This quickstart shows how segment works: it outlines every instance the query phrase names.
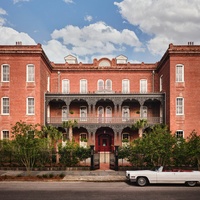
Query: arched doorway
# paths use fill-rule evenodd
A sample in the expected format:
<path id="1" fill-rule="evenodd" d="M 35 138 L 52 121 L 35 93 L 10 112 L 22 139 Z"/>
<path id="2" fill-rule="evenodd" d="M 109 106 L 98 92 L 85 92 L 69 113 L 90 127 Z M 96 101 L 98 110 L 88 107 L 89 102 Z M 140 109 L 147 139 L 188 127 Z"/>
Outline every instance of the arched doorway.
<path id="1" fill-rule="evenodd" d="M 114 133 L 112 129 L 108 128 L 99 128 L 96 133 L 95 150 L 99 153 L 100 157 L 100 169 L 103 170 L 108 170 L 110 167 L 110 153 L 114 151 Z"/>
<path id="2" fill-rule="evenodd" d="M 110 129 L 99 129 L 96 134 L 95 149 L 96 151 L 101 152 L 110 152 L 114 150 L 114 134 L 112 130 Z"/>

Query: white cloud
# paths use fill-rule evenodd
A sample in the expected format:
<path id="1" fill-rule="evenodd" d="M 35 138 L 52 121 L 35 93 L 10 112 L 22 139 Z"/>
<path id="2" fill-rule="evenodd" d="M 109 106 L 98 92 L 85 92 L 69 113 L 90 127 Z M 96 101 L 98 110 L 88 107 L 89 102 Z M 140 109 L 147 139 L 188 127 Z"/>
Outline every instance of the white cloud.
<path id="1" fill-rule="evenodd" d="M 179 1 L 173 0 L 147 0 L 143 1 L 139 0 L 124 0 L 119 3 L 115 2 L 114 4 L 117 5 L 123 18 L 133 25 L 139 27 L 143 32 L 148 34 L 153 37 L 147 43 L 148 48 L 153 54 L 157 54 L 162 55 L 167 48 L 169 43 L 185 44 L 189 41 L 193 41 L 198 44 L 200 41 L 199 35 L 200 29 L 199 23 L 200 19 L 200 0 L 183 0 Z"/>
<path id="2" fill-rule="evenodd" d="M 69 25 L 59 30 L 54 30 L 51 35 L 53 40 L 59 40 L 62 44 L 66 46 L 69 51 L 73 54 L 83 56 L 97 54 L 110 54 L 115 52 L 124 51 L 125 45 L 133 47 L 141 47 L 141 44 L 135 33 L 129 30 L 125 29 L 121 32 L 109 26 L 102 22 L 98 22 L 82 28 L 82 29 L 76 26 Z"/>
<path id="3" fill-rule="evenodd" d="M 88 15 L 84 17 L 84 20 L 89 22 L 93 20 L 93 17 L 89 15 Z"/>
<path id="4" fill-rule="evenodd" d="M 6 23 L 4 22 L 6 21 L 4 17 L 1 17 L 1 15 L 7 15 L 7 13 L 4 9 L 0 8 L 0 26 Z"/>
<path id="5" fill-rule="evenodd" d="M 48 44 L 43 45 L 43 48 L 48 57 L 52 62 L 59 63 L 63 63 L 64 61 L 64 57 L 69 54 L 71 54 L 67 48 L 62 44 L 58 41 L 56 40 L 51 40 L 46 43 Z"/>
<path id="6" fill-rule="evenodd" d="M 0 41 L 0 45 L 15 45 L 17 41 L 21 41 L 23 43 L 21 44 L 29 45 L 36 44 L 34 40 L 27 34 L 23 32 L 18 32 L 15 30 L 11 28 L 0 26 L 0 37 L 1 37 Z"/>
<path id="7" fill-rule="evenodd" d="M 66 3 L 73 3 L 73 0 L 62 0 Z"/>
<path id="8" fill-rule="evenodd" d="M 4 9 L 0 8 L 0 15 L 6 15 L 7 13 Z"/>
<path id="9" fill-rule="evenodd" d="M 13 0 L 14 5 L 15 4 L 21 2 L 29 2 L 31 0 Z"/>

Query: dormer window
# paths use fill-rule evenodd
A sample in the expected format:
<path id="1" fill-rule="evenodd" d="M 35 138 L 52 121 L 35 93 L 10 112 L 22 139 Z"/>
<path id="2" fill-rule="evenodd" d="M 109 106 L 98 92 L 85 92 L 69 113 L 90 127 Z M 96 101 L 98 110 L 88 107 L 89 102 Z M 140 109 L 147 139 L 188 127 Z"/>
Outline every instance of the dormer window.
<path id="1" fill-rule="evenodd" d="M 116 60 L 117 64 L 126 64 L 127 62 L 127 57 L 126 57 L 122 55 L 118 56 L 117 55 Z"/>
<path id="2" fill-rule="evenodd" d="M 69 64 L 77 64 L 78 62 L 76 57 L 72 55 L 69 55 L 64 58 L 65 59 L 65 63 L 66 62 Z"/>

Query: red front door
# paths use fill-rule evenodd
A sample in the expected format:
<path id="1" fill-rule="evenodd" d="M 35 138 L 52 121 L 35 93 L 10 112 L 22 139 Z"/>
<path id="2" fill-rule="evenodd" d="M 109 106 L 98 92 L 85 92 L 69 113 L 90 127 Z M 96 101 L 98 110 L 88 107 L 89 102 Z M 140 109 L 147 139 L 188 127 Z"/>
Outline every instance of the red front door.
<path id="1" fill-rule="evenodd" d="M 98 134 L 96 140 L 96 147 L 97 151 L 101 152 L 108 151 L 110 152 L 112 150 L 113 142 L 114 141 L 113 138 L 112 134 L 106 134 L 102 133 L 104 134 Z"/>

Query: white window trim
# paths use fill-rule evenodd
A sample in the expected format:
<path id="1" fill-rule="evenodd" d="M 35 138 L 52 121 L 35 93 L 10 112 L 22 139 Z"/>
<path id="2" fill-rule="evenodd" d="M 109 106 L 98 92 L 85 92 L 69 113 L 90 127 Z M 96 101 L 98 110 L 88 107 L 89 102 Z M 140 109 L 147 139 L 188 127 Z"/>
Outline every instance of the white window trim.
<path id="1" fill-rule="evenodd" d="M 69 79 L 63 79 L 62 82 L 62 93 L 65 94 L 69 94 L 70 92 L 70 83 Z M 64 83 L 65 82 L 68 84 L 64 85 Z M 67 89 L 65 89 L 66 86 Z M 65 90 L 67 91 L 64 91 Z"/>
<path id="2" fill-rule="evenodd" d="M 99 91 L 103 91 L 104 89 L 104 81 L 101 79 L 100 78 L 97 82 L 97 90 Z M 102 88 L 100 87 L 100 83 L 102 83 Z"/>
<path id="3" fill-rule="evenodd" d="M 110 91 L 112 91 L 112 80 L 111 79 L 107 79 L 105 82 L 105 90 Z M 108 86 L 108 83 L 110 83 L 110 86 Z"/>
<path id="4" fill-rule="evenodd" d="M 159 84 L 160 88 L 160 93 L 163 89 L 163 75 L 161 75 L 160 78 L 160 86 Z"/>
<path id="5" fill-rule="evenodd" d="M 26 108 L 26 114 L 29 115 L 35 115 L 35 98 L 33 97 L 27 97 Z M 33 113 L 29 113 L 28 109 L 29 110 L 28 100 L 30 99 L 33 99 L 34 101 L 34 109 Z"/>
<path id="6" fill-rule="evenodd" d="M 178 83 L 180 83 L 184 82 L 184 65 L 182 64 L 177 64 L 175 68 L 175 78 L 176 80 L 174 80 Z M 181 81 L 177 80 L 177 68 L 179 66 L 183 67 L 182 68 L 182 79 L 181 77 L 182 80 Z"/>
<path id="7" fill-rule="evenodd" d="M 184 131 L 182 130 L 176 130 L 175 135 L 176 133 L 176 138 L 179 138 L 177 136 L 177 132 L 180 132 L 178 131 L 183 132 L 183 139 L 184 137 Z"/>
<path id="8" fill-rule="evenodd" d="M 122 93 L 126 94 L 130 93 L 130 80 L 128 79 L 123 79 L 122 82 Z M 126 88 L 126 89 L 125 90 L 125 88 Z"/>
<path id="9" fill-rule="evenodd" d="M 50 92 L 50 76 L 48 76 L 47 79 L 47 91 Z"/>
<path id="10" fill-rule="evenodd" d="M 123 106 L 122 109 L 122 121 L 129 121 L 130 119 L 130 110 L 129 106 Z M 125 114 L 127 113 L 127 115 Z M 125 112 L 126 110 L 126 113 Z"/>
<path id="11" fill-rule="evenodd" d="M 1 140 L 5 139 L 9 139 L 10 138 L 10 134 L 9 130 L 5 130 L 5 129 L 1 131 Z M 8 138 L 4 138 L 3 136 L 3 132 L 6 131 L 7 131 L 9 135 L 9 137 Z"/>
<path id="12" fill-rule="evenodd" d="M 26 69 L 26 82 L 31 82 L 29 83 L 33 82 L 31 83 L 35 82 L 35 65 L 33 64 L 27 64 Z M 33 66 L 34 68 L 34 80 L 30 81 L 29 79 L 29 75 L 28 70 L 29 66 Z"/>
<path id="13" fill-rule="evenodd" d="M 87 121 L 87 107 L 85 106 L 80 106 L 80 121 Z M 83 112 L 82 113 L 82 111 L 83 111 Z"/>
<path id="14" fill-rule="evenodd" d="M 177 102 L 175 102 L 176 108 L 176 115 L 179 116 L 185 115 L 184 114 L 184 98 L 182 97 L 177 97 L 175 101 Z M 182 113 L 178 113 L 177 111 L 178 111 L 177 107 L 178 109 L 177 101 L 178 99 L 182 99 Z"/>
<path id="15" fill-rule="evenodd" d="M 140 93 L 147 93 L 147 79 L 140 79 Z M 145 82 L 145 90 L 143 92 L 143 85 L 141 84 L 144 84 Z"/>
<path id="16" fill-rule="evenodd" d="M 122 133 L 122 141 L 124 138 L 125 140 L 124 135 L 128 135 L 128 138 L 127 138 L 130 142 L 130 134 L 128 133 Z"/>
<path id="17" fill-rule="evenodd" d="M 10 115 L 10 101 L 9 97 L 2 97 L 1 100 L 1 114 L 4 115 Z M 8 113 L 4 113 L 3 110 L 4 105 L 3 104 L 3 99 L 8 99 L 9 101 L 9 112 Z"/>
<path id="18" fill-rule="evenodd" d="M 87 86 L 88 88 L 87 79 L 81 79 L 80 82 L 80 93 L 83 94 L 87 94 L 88 90 Z M 85 86 L 84 91 L 82 91 L 82 87 L 83 81 L 85 82 L 84 85 L 85 83 L 84 88 Z"/>
<path id="19" fill-rule="evenodd" d="M 1 82 L 10 82 L 10 65 L 8 64 L 2 64 L 1 67 Z M 8 81 L 4 81 L 3 78 L 3 66 L 6 66 L 4 65 L 8 66 L 9 72 L 9 76 L 8 74 L 9 80 Z"/>

